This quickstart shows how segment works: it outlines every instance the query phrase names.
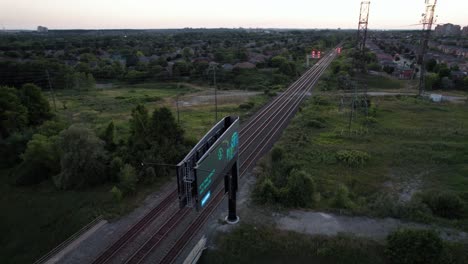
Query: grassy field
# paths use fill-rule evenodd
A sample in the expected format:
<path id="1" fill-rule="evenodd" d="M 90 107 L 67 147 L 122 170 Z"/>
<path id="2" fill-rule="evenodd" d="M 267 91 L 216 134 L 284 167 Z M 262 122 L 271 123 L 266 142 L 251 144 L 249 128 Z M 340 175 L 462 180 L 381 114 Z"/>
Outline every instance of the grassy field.
<path id="1" fill-rule="evenodd" d="M 0 205 L 4 213 L 0 221 L 1 236 L 0 263 L 31 263 L 73 234 L 96 217 L 103 214 L 107 220 L 123 215 L 138 206 L 147 195 L 158 190 L 160 186 L 171 179 L 163 179 L 151 185 L 140 185 L 135 195 L 127 197 L 119 204 L 114 201 L 110 192 L 113 184 L 108 184 L 79 191 L 65 191 L 57 190 L 51 181 L 44 182 L 39 185 L 30 187 L 20 187 L 11 184 L 13 176 L 10 170 L 0 171 L 0 190 L 2 194 Z M 184 93 L 187 97 L 203 89 L 183 85 L 179 87 L 175 84 L 143 84 L 105 90 L 81 91 L 57 91 L 57 115 L 62 119 L 70 123 L 84 123 L 98 131 L 107 125 L 111 120 L 115 122 L 117 139 L 125 139 L 129 132 L 128 121 L 130 117 L 131 109 L 140 103 L 145 105 L 151 112 L 155 107 L 168 106 L 176 113 L 173 101 L 176 96 Z M 185 131 L 186 137 L 197 140 L 210 129 L 214 122 L 214 107 L 210 105 L 198 105 L 180 108 L 180 122 Z M 220 118 L 226 115 L 239 115 L 245 118 L 267 101 L 268 97 L 262 95 L 246 99 L 255 103 L 254 108 L 241 110 L 237 104 L 227 103 L 220 105 L 218 116 Z"/>
<path id="2" fill-rule="evenodd" d="M 89 125 L 96 130 L 103 129 L 110 121 L 114 121 L 116 128 L 116 135 L 118 139 L 123 138 L 128 135 L 129 131 L 128 122 L 132 108 L 139 104 L 145 105 L 151 113 L 156 107 L 167 106 L 172 110 L 177 119 L 176 102 L 177 95 L 181 96 L 180 101 L 195 95 L 198 92 L 213 88 L 205 87 L 200 87 L 187 84 L 163 83 L 150 83 L 148 84 L 129 85 L 122 87 L 102 90 L 82 91 L 72 90 L 58 91 L 56 96 L 58 115 L 63 119 L 71 123 L 84 123 Z M 180 102 L 180 124 L 194 140 L 200 138 L 215 123 L 215 110 L 213 105 L 203 104 L 197 105 L 185 106 Z M 234 115 L 245 116 L 259 107 L 268 99 L 264 96 L 257 96 L 245 99 L 256 104 L 249 110 L 241 110 L 238 103 L 225 102 L 218 105 L 218 118 L 228 115 Z M 48 94 L 52 106 L 52 96 Z"/>
<path id="3" fill-rule="evenodd" d="M 404 88 L 408 83 L 409 82 L 404 80 L 400 80 L 390 77 L 386 76 L 374 75 L 364 75 L 366 76 L 359 75 L 361 76 L 356 76 L 357 81 L 363 84 L 367 84 L 368 90 L 373 90 L 400 89 Z"/>
<path id="4" fill-rule="evenodd" d="M 272 178 L 279 189 L 283 188 L 285 179 L 292 168 L 302 170 L 311 175 L 316 185 L 316 191 L 313 204 L 309 207 L 324 210 L 344 209 L 348 212 L 376 216 L 392 216 L 427 222 L 436 222 L 468 230 L 468 218 L 466 207 L 468 200 L 468 104 L 434 103 L 412 97 L 386 97 L 372 98 L 368 119 L 364 113 L 357 109 L 350 131 L 348 130 L 349 114 L 349 101 L 341 107 L 339 97 L 316 97 L 306 102 L 285 132 L 276 146 L 284 150 L 283 164 L 275 167 L 268 157 L 263 160 L 261 179 Z M 434 193 L 449 192 L 459 197 L 465 205 L 464 214 L 453 219 L 447 219 L 435 216 L 422 200 Z M 338 154 L 344 151 L 359 151 L 366 156 L 362 164 L 354 167 Z M 280 168 L 281 172 L 275 176 L 270 173 L 273 168 Z"/>

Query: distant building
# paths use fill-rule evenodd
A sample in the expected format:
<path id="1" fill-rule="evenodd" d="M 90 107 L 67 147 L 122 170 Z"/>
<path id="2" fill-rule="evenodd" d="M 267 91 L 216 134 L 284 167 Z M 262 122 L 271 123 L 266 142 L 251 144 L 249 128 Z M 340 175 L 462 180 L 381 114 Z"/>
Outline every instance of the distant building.
<path id="1" fill-rule="evenodd" d="M 462 36 L 468 36 L 468 26 L 464 26 L 466 27 L 463 27 L 461 35 L 462 33 Z"/>
<path id="2" fill-rule="evenodd" d="M 47 33 L 48 32 L 48 28 L 47 27 L 39 26 L 37 28 L 37 32 L 43 33 Z"/>
<path id="3" fill-rule="evenodd" d="M 448 23 L 449 24 L 438 25 L 436 26 L 435 31 L 435 35 L 440 36 L 456 36 L 461 34 L 461 26 Z"/>

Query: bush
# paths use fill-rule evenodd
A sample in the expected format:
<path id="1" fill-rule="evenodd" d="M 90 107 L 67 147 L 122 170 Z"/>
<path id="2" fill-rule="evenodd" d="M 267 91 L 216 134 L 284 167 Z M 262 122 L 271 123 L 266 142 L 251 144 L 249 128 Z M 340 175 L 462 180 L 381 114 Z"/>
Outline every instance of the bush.
<path id="1" fill-rule="evenodd" d="M 239 109 L 246 110 L 252 109 L 254 107 L 255 103 L 253 102 L 245 102 L 247 103 L 243 103 L 239 105 Z"/>
<path id="2" fill-rule="evenodd" d="M 439 263 L 443 250 L 443 242 L 439 236 L 432 230 L 415 230 L 407 229 L 405 230 L 399 230 L 394 232 L 387 237 L 387 244 L 386 253 L 391 263 L 398 264 L 424 264 Z"/>
<path id="3" fill-rule="evenodd" d="M 324 128 L 327 127 L 323 123 L 319 121 L 314 119 L 315 120 L 311 120 L 307 122 L 307 127 L 315 128 L 322 129 L 320 128 Z"/>
<path id="4" fill-rule="evenodd" d="M 122 201 L 123 197 L 123 195 L 121 191 L 118 187 L 114 186 L 113 187 L 110 192 L 111 192 L 113 199 L 118 203 L 120 203 Z"/>
<path id="5" fill-rule="evenodd" d="M 377 119 L 375 117 L 369 116 L 365 118 L 364 123 L 364 124 L 368 125 L 372 125 L 378 123 Z"/>
<path id="6" fill-rule="evenodd" d="M 269 178 L 265 177 L 257 186 L 257 190 L 255 193 L 256 201 L 262 204 L 269 203 L 275 203 L 277 200 L 279 194 L 278 190 L 274 185 L 272 181 Z"/>
<path id="7" fill-rule="evenodd" d="M 335 196 L 332 201 L 332 205 L 337 208 L 345 208 L 345 209 L 354 207 L 353 206 L 353 204 L 349 196 L 349 191 L 347 187 L 345 185 L 341 184 L 337 187 L 339 188 L 336 190 Z"/>
<path id="8" fill-rule="evenodd" d="M 119 185 L 125 195 L 131 193 L 135 192 L 136 188 L 137 180 L 138 182 L 136 171 L 131 165 L 127 164 L 125 164 L 121 170 L 119 176 Z"/>
<path id="9" fill-rule="evenodd" d="M 464 213 L 464 204 L 460 197 L 453 193 L 444 192 L 442 193 L 435 192 L 428 193 L 423 194 L 423 202 L 428 205 L 434 214 L 442 217 L 451 219 L 458 218 L 462 217 Z"/>
<path id="10" fill-rule="evenodd" d="M 277 163 L 282 161 L 284 156 L 284 149 L 282 147 L 276 146 L 272 149 L 271 154 L 271 158 L 273 163 Z"/>
<path id="11" fill-rule="evenodd" d="M 124 164 L 121 158 L 119 157 L 114 157 L 111 162 L 110 165 L 110 176 L 111 180 L 117 180 L 118 178 L 118 176 Z"/>
<path id="12" fill-rule="evenodd" d="M 293 169 L 289 175 L 287 180 L 286 191 L 285 195 L 287 196 L 283 199 L 288 205 L 296 207 L 304 207 L 312 205 L 315 192 L 315 184 L 313 180 L 309 174 L 304 171 Z"/>
<path id="13" fill-rule="evenodd" d="M 341 150 L 336 153 L 336 159 L 340 162 L 345 164 L 350 167 L 361 167 L 365 165 L 370 158 L 369 154 L 365 152 L 356 150 Z"/>
<path id="14" fill-rule="evenodd" d="M 56 136 L 49 138 L 39 134 L 35 134 L 32 139 L 28 142 L 26 150 L 21 156 L 24 161 L 18 166 L 18 170 L 15 172 L 16 176 L 16 184 L 23 185 L 35 184 L 50 177 L 51 176 L 60 172 L 60 154 L 56 144 Z"/>
<path id="15" fill-rule="evenodd" d="M 153 182 L 155 181 L 157 177 L 155 169 L 152 167 L 147 167 L 144 172 L 144 177 L 146 182 Z"/>
<path id="16" fill-rule="evenodd" d="M 107 178 L 106 169 L 106 163 L 108 158 L 107 153 L 104 148 L 104 142 L 95 135 L 94 131 L 88 128 L 78 125 L 73 125 L 67 129 L 61 132 L 59 136 L 58 145 L 61 152 L 61 157 L 60 161 L 61 167 L 61 173 L 54 178 L 54 182 L 58 188 L 63 189 L 80 188 L 104 182 Z"/>
<path id="17" fill-rule="evenodd" d="M 331 104 L 325 97 L 321 96 L 314 96 L 312 100 L 313 100 L 313 104 L 317 105 L 326 106 Z"/>

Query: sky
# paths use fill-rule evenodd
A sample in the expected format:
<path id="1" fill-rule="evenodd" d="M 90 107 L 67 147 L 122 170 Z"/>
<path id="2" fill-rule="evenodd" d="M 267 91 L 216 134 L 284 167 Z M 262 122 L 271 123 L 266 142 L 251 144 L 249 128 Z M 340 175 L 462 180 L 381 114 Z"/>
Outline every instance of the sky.
<path id="1" fill-rule="evenodd" d="M 193 28 L 216 28 L 220 27 L 233 28 L 241 27 L 248 28 L 357 28 L 361 0 L 246 0 L 89 0 L 0 0 L 0 28 L 11 29 L 36 29 L 38 25 L 46 26 L 50 29 L 147 29 L 192 27 Z M 425 0 L 371 0 L 369 22 L 369 29 L 416 29 L 422 27 L 413 24 L 418 24 L 425 9 Z M 451 23 L 468 26 L 468 0 L 439 0 L 436 9 L 437 23 Z"/>

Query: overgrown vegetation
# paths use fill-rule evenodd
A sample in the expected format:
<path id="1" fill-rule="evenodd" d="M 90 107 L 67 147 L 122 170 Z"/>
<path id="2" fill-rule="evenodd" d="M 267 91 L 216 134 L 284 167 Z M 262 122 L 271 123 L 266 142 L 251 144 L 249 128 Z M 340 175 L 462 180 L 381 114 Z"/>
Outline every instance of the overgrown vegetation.
<path id="1" fill-rule="evenodd" d="M 309 236 L 291 232 L 280 231 L 270 227 L 258 226 L 254 226 L 245 223 L 228 234 L 220 234 L 218 240 L 217 246 L 215 250 L 208 249 L 199 262 L 204 264 L 213 263 L 315 263 L 366 264 L 385 263 L 384 250 L 384 245 L 378 242 L 344 235 L 340 235 L 336 237 L 320 236 Z"/>
<path id="2" fill-rule="evenodd" d="M 351 129 L 348 128 L 350 106 L 343 105 L 340 97 L 322 97 L 317 99 L 309 100 L 296 116 L 270 154 L 261 162 L 259 178 L 254 195 L 256 201 L 262 204 L 279 205 L 289 207 L 304 207 L 333 211 L 338 209 L 350 213 L 384 217 L 389 216 L 424 222 L 434 222 L 468 230 L 467 192 L 468 182 L 465 176 L 468 170 L 466 161 L 468 157 L 467 104 L 438 104 L 417 98 L 405 96 L 373 98 L 368 117 L 363 110 L 356 109 Z M 293 192 L 303 193 L 300 198 L 288 194 L 291 190 L 291 182 L 297 181 L 299 171 L 302 183 L 300 189 Z M 368 121 L 369 117 L 376 119 L 372 122 Z"/>
<path id="3" fill-rule="evenodd" d="M 334 236 L 323 236 L 317 235 L 313 236 L 278 230 L 272 227 L 264 226 L 255 226 L 248 224 L 243 224 L 231 232 L 219 234 L 216 248 L 206 250 L 199 262 L 204 264 L 213 263 L 330 263 L 349 264 L 353 263 L 360 264 L 368 263 L 409 264 L 462 264 L 468 262 L 467 244 L 443 241 L 435 231 L 406 229 L 395 231 L 388 236 L 385 242 L 341 234 Z"/>

